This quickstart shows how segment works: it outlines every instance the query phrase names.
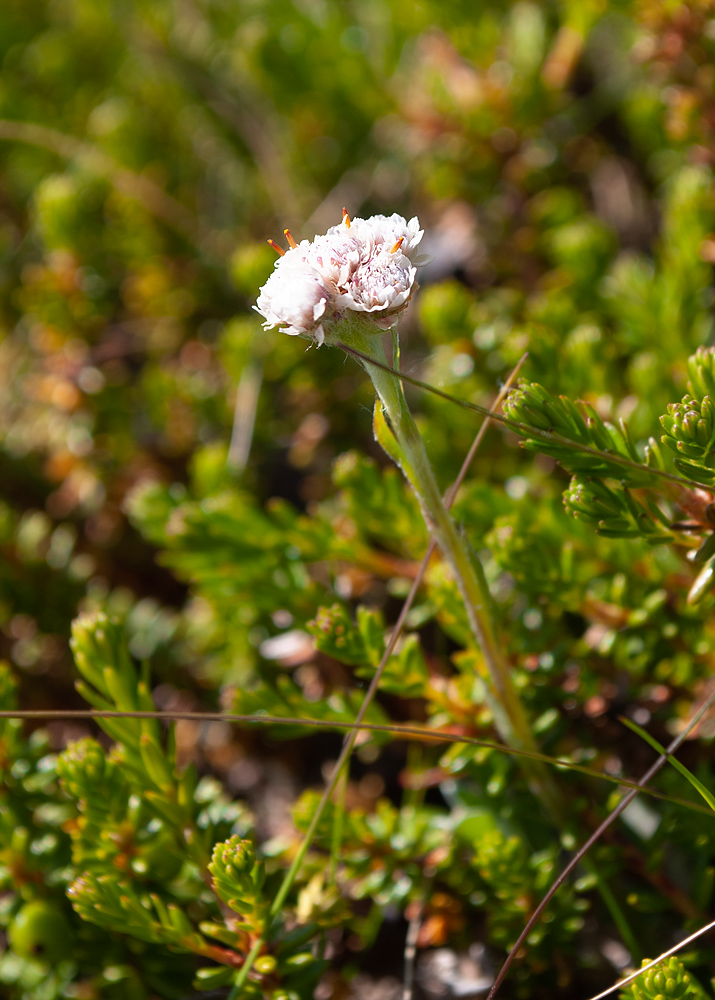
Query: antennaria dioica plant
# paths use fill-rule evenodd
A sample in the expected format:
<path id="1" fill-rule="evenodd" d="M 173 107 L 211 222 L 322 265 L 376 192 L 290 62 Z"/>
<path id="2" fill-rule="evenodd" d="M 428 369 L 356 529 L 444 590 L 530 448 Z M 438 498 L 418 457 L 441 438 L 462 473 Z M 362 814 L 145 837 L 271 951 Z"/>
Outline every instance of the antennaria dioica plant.
<path id="1" fill-rule="evenodd" d="M 566 864 L 638 779 L 711 697 L 713 626 L 712 112 L 713 14 L 708 3 L 441 5 L 429 0 L 349 4 L 9 2 L 0 11 L 0 653 L 9 663 L 0 673 L 0 995 L 11 1000 L 184 1000 L 195 995 L 287 998 L 386 996 L 401 978 L 408 925 L 414 949 L 414 999 L 485 986 Z M 714 971 L 707 938 L 689 937 L 709 922 L 713 881 L 711 722 L 704 717 L 642 795 L 599 837 L 529 933 L 499 992 L 506 997 L 587 997 L 612 983 L 620 971 L 687 940 L 687 951 L 626 987 L 635 996 L 703 995 Z M 342 203 L 367 220 L 382 212 L 420 216 L 432 262 L 413 279 L 415 227 L 398 231 L 364 282 L 340 328 L 334 322 L 347 303 L 291 296 L 291 305 L 351 354 L 263 331 L 250 308 L 274 261 L 264 241 L 281 224 L 308 238 L 339 220 Z M 446 513 L 439 493 L 455 476 L 498 389 L 526 351 L 529 357 Z M 400 352 L 370 325 L 400 315 Z M 471 968 L 471 981 L 444 971 Z"/>

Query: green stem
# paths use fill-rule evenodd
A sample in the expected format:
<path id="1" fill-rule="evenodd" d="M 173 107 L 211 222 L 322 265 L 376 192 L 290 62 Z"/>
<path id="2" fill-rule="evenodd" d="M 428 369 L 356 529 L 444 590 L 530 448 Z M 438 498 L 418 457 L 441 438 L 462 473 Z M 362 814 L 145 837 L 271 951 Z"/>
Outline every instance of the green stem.
<path id="1" fill-rule="evenodd" d="M 347 767 L 344 765 L 339 778 L 336 796 L 331 843 L 331 851 L 327 877 L 328 884 L 333 884 L 336 879 L 337 871 L 342 845 L 344 826 L 347 786 L 348 778 Z"/>
<path id="2" fill-rule="evenodd" d="M 422 764 L 424 755 L 422 745 L 414 742 L 407 743 L 407 755 L 406 770 L 408 775 L 417 774 L 422 770 Z M 423 785 L 417 788 L 408 787 L 403 794 L 402 799 L 402 806 L 417 808 L 423 805 L 426 789 Z"/>
<path id="3" fill-rule="evenodd" d="M 624 943 L 628 950 L 634 963 L 639 964 L 643 955 L 626 917 L 614 894 L 605 880 L 599 872 L 596 864 L 589 858 L 583 859 L 584 867 L 596 877 L 596 887 L 618 930 Z"/>
<path id="4" fill-rule="evenodd" d="M 238 974 L 227 1000 L 237 1000 L 252 968 L 253 964 L 257 957 L 263 945 L 263 934 L 255 942 L 251 950 L 246 957 L 244 964 Z"/>
<path id="5" fill-rule="evenodd" d="M 419 499 L 424 518 L 453 574 L 463 600 L 470 627 L 483 656 L 488 675 L 487 689 L 490 709 L 499 734 L 508 745 L 533 752 L 537 749 L 525 711 L 513 683 L 492 616 L 491 597 L 481 563 L 460 535 L 444 504 L 423 441 L 405 398 L 400 380 L 383 366 L 386 362 L 381 337 L 374 332 L 374 326 L 357 321 L 340 329 L 341 342 L 378 362 L 376 366 L 363 359 L 361 363 L 370 376 L 387 415 L 404 460 L 401 464 Z M 563 807 L 560 795 L 543 765 L 531 762 L 524 767 L 533 789 L 552 812 L 553 820 L 563 820 Z"/>

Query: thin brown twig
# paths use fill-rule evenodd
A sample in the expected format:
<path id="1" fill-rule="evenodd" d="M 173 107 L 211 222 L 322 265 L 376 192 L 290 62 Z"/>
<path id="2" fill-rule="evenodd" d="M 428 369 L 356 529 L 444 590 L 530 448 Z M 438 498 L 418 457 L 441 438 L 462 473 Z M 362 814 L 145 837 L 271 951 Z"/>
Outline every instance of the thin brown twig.
<path id="1" fill-rule="evenodd" d="M 402 1000 L 412 1000 L 416 954 L 420 928 L 424 911 L 424 899 L 417 904 L 408 925 L 408 929 L 406 937 L 404 956 L 404 979 Z"/>
<path id="2" fill-rule="evenodd" d="M 358 730 L 379 733 L 387 733 L 399 739 L 416 740 L 434 744 L 445 743 L 469 745 L 513 756 L 537 760 L 563 770 L 572 770 L 594 779 L 606 781 L 627 788 L 637 788 L 654 798 L 711 816 L 713 811 L 707 806 L 690 800 L 664 794 L 648 787 L 643 788 L 635 782 L 621 776 L 617 776 L 571 761 L 536 752 L 528 751 L 471 736 L 423 727 L 398 724 L 361 723 L 358 727 L 355 722 L 284 716 L 238 714 L 219 712 L 165 711 L 129 711 L 86 709 L 12 709 L 0 711 L 0 720 L 11 719 L 46 721 L 67 720 L 97 720 L 106 718 L 153 719 L 166 722 L 187 721 L 206 723 L 217 722 L 271 725 L 294 725 L 335 730 Z"/>
<path id="3" fill-rule="evenodd" d="M 658 758 L 631 790 L 624 797 L 575 854 L 553 883 L 532 914 L 501 968 L 486 999 L 492 1000 L 517 955 L 546 908 L 559 889 L 589 850 L 635 798 L 641 790 L 664 765 L 715 702 L 714 691 L 683 730 L 668 746 L 665 753 Z"/>

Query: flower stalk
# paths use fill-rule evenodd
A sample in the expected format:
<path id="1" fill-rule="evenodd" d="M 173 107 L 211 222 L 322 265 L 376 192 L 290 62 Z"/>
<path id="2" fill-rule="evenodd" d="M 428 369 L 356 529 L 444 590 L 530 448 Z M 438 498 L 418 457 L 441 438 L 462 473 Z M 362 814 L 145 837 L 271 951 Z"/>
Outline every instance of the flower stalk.
<path id="1" fill-rule="evenodd" d="M 367 317 L 356 316 L 345 318 L 325 341 L 336 346 L 345 345 L 377 361 L 379 366 L 361 358 L 361 363 L 370 377 L 389 421 L 397 446 L 391 455 L 399 464 L 418 497 L 424 518 L 453 574 L 464 604 L 471 631 L 482 653 L 487 671 L 486 687 L 488 703 L 496 728 L 504 742 L 517 749 L 538 752 L 524 708 L 512 680 L 509 664 L 505 658 L 492 612 L 492 601 L 482 564 L 458 530 L 444 503 L 421 435 L 410 410 L 399 378 L 383 367 L 387 363 L 381 338 Z M 561 797 L 544 765 L 537 761 L 523 760 L 523 766 L 532 789 L 549 809 L 554 819 L 560 820 L 562 812 Z M 392 333 L 397 352 L 397 330 Z"/>

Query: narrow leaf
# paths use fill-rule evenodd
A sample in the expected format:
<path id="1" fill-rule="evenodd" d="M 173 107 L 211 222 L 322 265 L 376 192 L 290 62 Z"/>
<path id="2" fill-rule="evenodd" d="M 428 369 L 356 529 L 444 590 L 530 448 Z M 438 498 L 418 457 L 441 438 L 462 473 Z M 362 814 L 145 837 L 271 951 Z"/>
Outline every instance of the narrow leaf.
<path id="1" fill-rule="evenodd" d="M 691 784 L 705 800 L 713 811 L 715 811 L 715 797 L 677 758 L 668 754 L 665 748 L 652 736 L 630 719 L 621 716 L 621 722 L 644 740 L 661 755 L 666 755 L 669 761 Z"/>

